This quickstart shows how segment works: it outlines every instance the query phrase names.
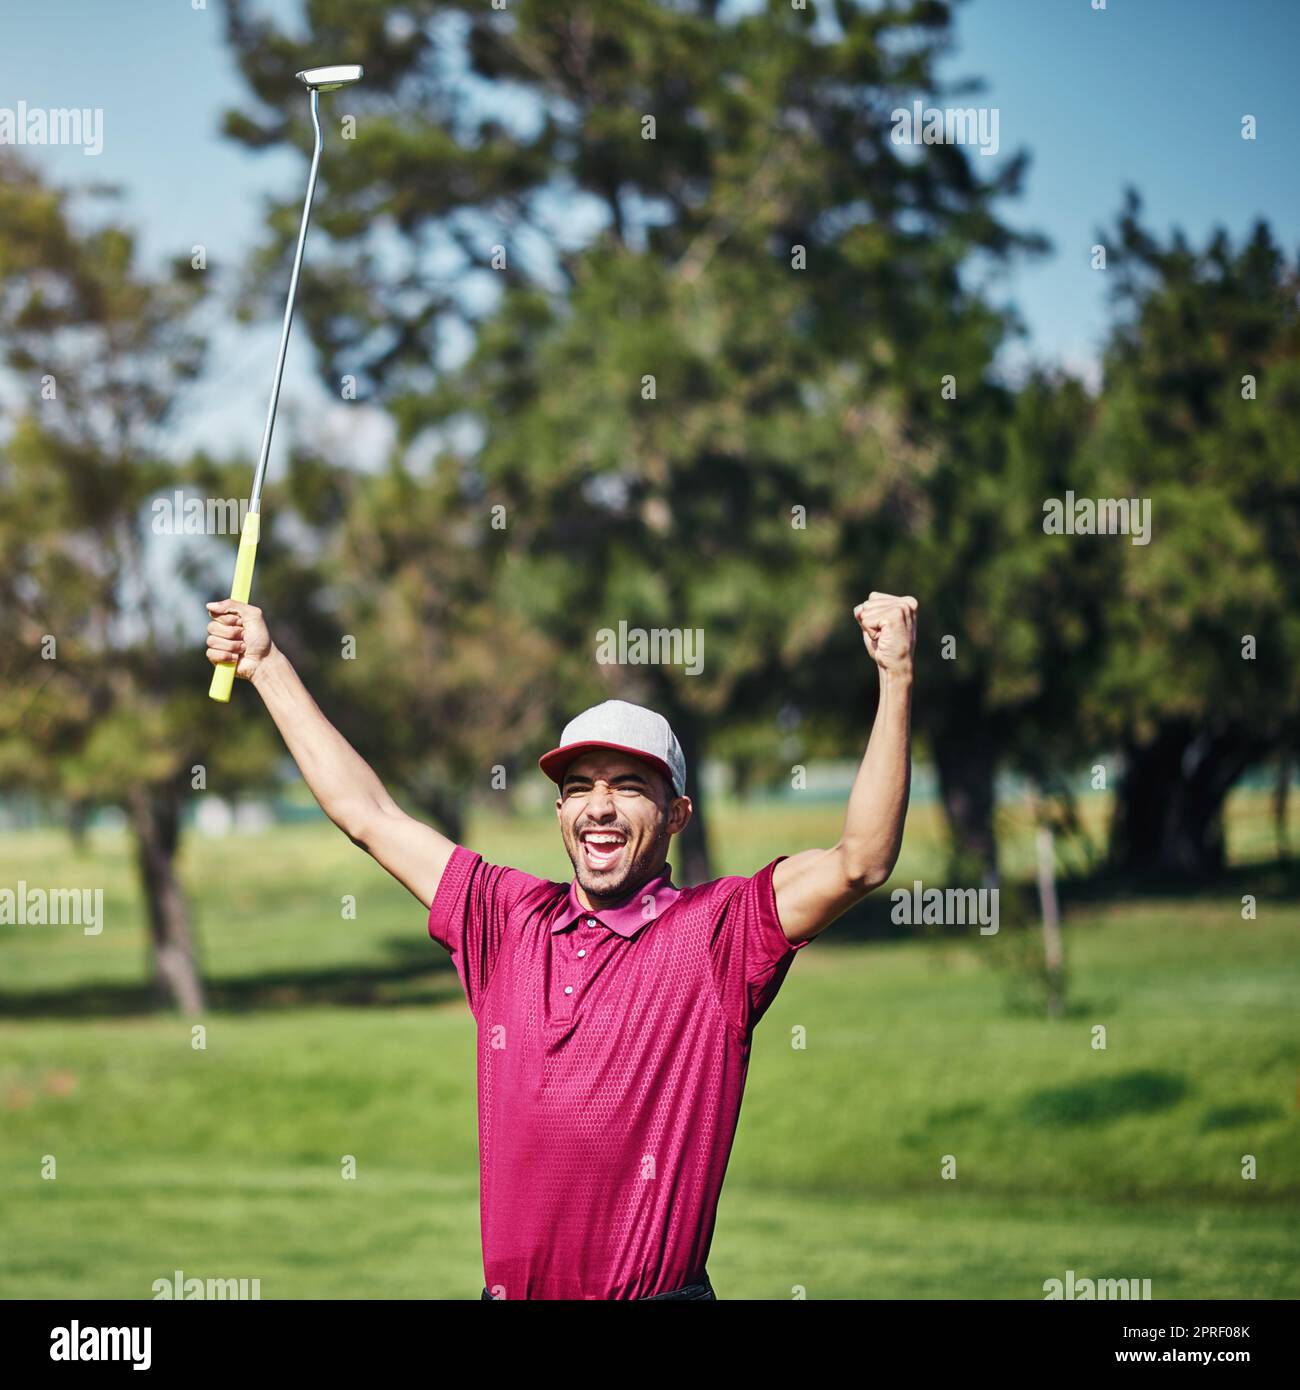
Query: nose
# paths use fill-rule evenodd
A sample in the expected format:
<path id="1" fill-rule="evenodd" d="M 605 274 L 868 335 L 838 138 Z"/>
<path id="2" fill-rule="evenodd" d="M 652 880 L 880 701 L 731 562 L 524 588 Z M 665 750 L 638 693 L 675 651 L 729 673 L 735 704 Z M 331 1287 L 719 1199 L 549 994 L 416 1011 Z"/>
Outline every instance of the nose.
<path id="1" fill-rule="evenodd" d="M 587 799 L 587 811 L 589 819 L 604 821 L 612 819 L 615 814 L 615 805 L 611 788 L 605 783 L 597 781 Z"/>

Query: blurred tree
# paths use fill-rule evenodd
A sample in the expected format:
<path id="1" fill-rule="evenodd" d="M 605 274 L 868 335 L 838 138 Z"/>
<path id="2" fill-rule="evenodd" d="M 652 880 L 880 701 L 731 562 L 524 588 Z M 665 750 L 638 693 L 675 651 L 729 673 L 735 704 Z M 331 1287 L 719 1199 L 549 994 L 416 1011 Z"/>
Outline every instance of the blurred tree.
<path id="1" fill-rule="evenodd" d="M 1123 750 L 1124 768 L 1111 835 L 1112 856 L 1120 866 L 1184 871 L 1217 869 L 1224 862 L 1223 804 L 1242 773 L 1282 748 L 1295 750 L 1300 729 L 1300 564 L 1300 270 L 1282 254 L 1262 222 L 1237 251 L 1223 231 L 1214 232 L 1203 252 L 1191 248 L 1179 231 L 1165 247 L 1140 225 L 1141 198 L 1130 189 L 1116 234 L 1108 237 L 1121 316 L 1105 353 L 1105 394 L 1095 441 L 1099 496 L 1150 499 L 1150 544 L 1135 546 L 1123 537 L 1072 542 L 1115 548 L 1123 567 L 1109 612 L 1106 660 L 1091 688 L 1093 719 Z"/>
<path id="2" fill-rule="evenodd" d="M 476 507 L 468 505 L 449 470 L 419 480 L 393 464 L 376 474 L 332 474 L 321 463 L 295 457 L 287 484 L 270 504 L 269 516 L 282 506 L 282 525 L 272 521 L 281 551 L 277 564 L 258 579 L 254 600 L 266 606 L 274 631 L 336 724 L 392 790 L 457 841 L 463 837 L 468 795 L 495 793 L 508 802 L 518 764 L 517 749 L 546 733 L 551 706 L 538 687 L 537 671 L 555 667 L 560 654 L 527 619 L 523 605 L 499 599 L 492 591 L 491 564 L 485 563 Z M 320 489 L 303 485 L 306 472 L 329 476 Z M 311 545 L 300 544 L 304 525 L 310 528 Z"/>
<path id="3" fill-rule="evenodd" d="M 518 759 L 586 701 L 615 693 L 656 705 L 670 718 L 698 770 L 711 732 L 776 714 L 800 687 L 813 703 L 835 697 L 837 726 L 857 746 L 869 725 L 872 682 L 850 611 L 863 586 L 883 588 L 882 564 L 928 459 L 912 432 L 955 360 L 989 351 L 1006 322 L 963 288 L 958 271 L 974 251 L 993 261 L 1040 243 L 1002 228 L 990 209 L 1018 188 L 1025 162 L 1015 157 L 984 183 L 964 146 L 896 144 L 891 116 L 901 91 L 943 99 L 933 64 L 949 40 L 950 6 L 932 0 L 882 9 L 844 3 L 809 12 L 778 3 L 740 14 L 709 0 L 670 5 L 644 0 L 565 4 L 307 3 L 311 50 L 363 58 L 367 80 L 345 98 L 357 121 L 354 157 L 330 161 L 320 215 L 337 252 L 307 267 L 301 308 L 331 382 L 346 372 L 398 422 L 397 469 L 428 460 L 437 513 L 407 491 L 410 512 L 427 518 L 424 547 L 473 556 L 484 665 L 534 659 L 526 717 L 492 730 L 493 762 Z M 254 148 L 307 138 L 301 100 L 284 79 L 310 52 L 242 0 L 228 0 L 228 34 L 243 73 L 274 115 L 230 114 L 228 132 Z M 618 627 L 704 632 L 703 666 L 600 664 L 598 639 Z M 398 653 L 441 613 L 440 600 L 413 609 L 396 594 L 369 606 L 378 646 Z M 417 669 L 399 661 L 384 670 L 395 713 L 447 677 L 442 662 Z M 688 883 L 709 875 L 702 803 L 675 868 Z M 289 205 L 277 211 L 263 269 L 286 254 L 293 219 Z M 531 653 L 505 643 L 493 611 L 542 636 Z"/>
<path id="4" fill-rule="evenodd" d="M 268 746 L 254 737 L 219 754 L 205 697 L 206 673 L 194 650 L 201 614 L 182 625 L 173 593 L 150 567 L 150 499 L 179 485 L 183 471 L 161 458 L 158 445 L 177 391 L 200 368 L 201 344 L 191 327 L 191 313 L 203 293 L 204 277 L 182 260 L 156 280 L 135 272 L 132 236 L 109 222 L 78 232 L 69 194 L 44 186 L 36 172 L 0 149 L 0 345 L 13 388 L 0 457 L 0 546 L 7 560 L 0 574 L 0 663 L 7 674 L 0 697 L 0 781 L 79 805 L 119 804 L 129 816 L 149 921 L 154 980 L 159 995 L 193 1015 L 203 1004 L 189 913 L 174 867 L 182 804 L 198 775 L 218 755 L 248 778 L 267 765 Z"/>
<path id="5" fill-rule="evenodd" d="M 1079 722 L 1086 683 L 1100 658 L 1107 588 L 1105 551 L 1067 550 L 1043 533 L 1043 501 L 1080 482 L 1081 452 L 1093 414 L 1092 402 L 1078 380 L 1034 369 L 1014 392 L 985 377 L 934 424 L 940 456 L 907 539 L 909 558 L 926 581 L 930 604 L 919 668 L 918 725 L 929 734 L 952 838 L 949 875 L 962 882 L 996 879 L 998 869 L 995 815 L 996 775 L 1001 768 L 1019 770 L 1040 785 L 1056 781 L 1090 746 Z"/>

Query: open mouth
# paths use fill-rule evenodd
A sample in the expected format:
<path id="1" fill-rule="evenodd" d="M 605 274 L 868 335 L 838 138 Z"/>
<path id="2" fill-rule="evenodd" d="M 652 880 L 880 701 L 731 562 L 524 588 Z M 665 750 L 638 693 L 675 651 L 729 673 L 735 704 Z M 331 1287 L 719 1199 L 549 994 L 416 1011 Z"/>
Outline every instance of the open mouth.
<path id="1" fill-rule="evenodd" d="M 589 830 L 580 835 L 584 859 L 589 868 L 596 872 L 605 872 L 611 869 L 619 860 L 627 844 L 627 838 L 621 831 Z"/>

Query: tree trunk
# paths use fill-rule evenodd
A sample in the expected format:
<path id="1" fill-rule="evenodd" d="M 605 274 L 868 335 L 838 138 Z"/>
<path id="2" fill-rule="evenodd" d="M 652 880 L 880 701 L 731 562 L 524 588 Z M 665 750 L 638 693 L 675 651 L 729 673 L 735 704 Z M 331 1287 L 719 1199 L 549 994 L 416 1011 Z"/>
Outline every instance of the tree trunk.
<path id="1" fill-rule="evenodd" d="M 1043 930 L 1045 975 L 1047 991 L 1047 1009 L 1049 1017 L 1060 1020 L 1065 1014 L 1065 983 L 1064 954 L 1055 873 L 1054 834 L 1049 824 L 1040 821 L 1036 830 L 1037 879 Z"/>
<path id="2" fill-rule="evenodd" d="M 412 789 L 412 797 L 419 809 L 429 816 L 440 833 L 457 844 L 463 844 L 465 830 L 464 796 L 460 793 L 453 794 L 440 782 L 433 783 L 423 782 Z M 508 808 L 512 798 L 507 793 L 498 804 Z"/>
<path id="3" fill-rule="evenodd" d="M 710 881 L 713 876 L 708 846 L 704 810 L 704 797 L 701 782 L 705 744 L 702 724 L 694 714 L 678 709 L 668 716 L 685 756 L 687 769 L 687 791 L 693 803 L 694 815 L 670 852 L 670 862 L 674 862 L 674 880 L 678 886 L 690 886 Z"/>
<path id="4" fill-rule="evenodd" d="M 949 876 L 957 883 L 997 884 L 998 856 L 994 823 L 996 754 L 990 740 L 977 732 L 960 726 L 954 729 L 936 731 L 931 740 L 951 842 Z"/>
<path id="5" fill-rule="evenodd" d="M 1124 769 L 1116 798 L 1110 833 L 1112 861 L 1119 867 L 1137 869 L 1167 865 L 1186 854 L 1195 860 L 1195 846 L 1187 843 L 1186 826 L 1180 829 L 1177 805 L 1181 763 L 1191 736 L 1191 727 L 1182 723 L 1162 727 L 1154 738 L 1142 745 L 1130 744 L 1124 749 Z"/>
<path id="6" fill-rule="evenodd" d="M 1222 870 L 1227 856 L 1222 812 L 1228 793 L 1246 769 L 1266 754 L 1268 743 L 1233 725 L 1214 732 L 1199 730 L 1184 720 L 1163 726 L 1153 739 L 1142 745 L 1130 745 L 1125 752 L 1125 770 L 1118 793 L 1111 829 L 1111 858 L 1122 869 L 1190 873 L 1214 873 Z"/>
<path id="7" fill-rule="evenodd" d="M 1273 795 L 1273 819 L 1278 859 L 1287 858 L 1290 852 L 1288 831 L 1289 793 L 1292 771 L 1292 756 L 1290 750 L 1283 750 L 1278 756 Z"/>
<path id="8" fill-rule="evenodd" d="M 188 908 L 175 870 L 175 855 L 179 838 L 179 803 L 173 789 L 156 786 L 136 786 L 129 792 L 128 810 L 137 845 L 137 857 L 148 914 L 153 955 L 155 997 L 160 1004 L 174 1006 L 189 1018 L 201 1014 L 205 1007 L 204 994 L 195 961 Z"/>
<path id="9" fill-rule="evenodd" d="M 85 853 L 87 848 L 87 831 L 91 805 L 87 800 L 73 799 L 68 804 L 66 810 L 66 820 L 68 832 L 74 852 L 80 855 Z"/>

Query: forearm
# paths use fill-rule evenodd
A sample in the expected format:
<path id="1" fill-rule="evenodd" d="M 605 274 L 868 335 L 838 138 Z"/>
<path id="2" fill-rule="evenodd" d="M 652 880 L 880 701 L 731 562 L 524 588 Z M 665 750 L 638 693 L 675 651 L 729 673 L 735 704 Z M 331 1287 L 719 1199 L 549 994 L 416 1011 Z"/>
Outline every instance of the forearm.
<path id="1" fill-rule="evenodd" d="M 850 794 L 844 829 L 838 848 L 848 877 L 874 885 L 883 883 L 894 867 L 900 850 L 910 787 L 910 729 L 912 676 L 881 671 L 879 703 L 868 745 Z"/>
<path id="2" fill-rule="evenodd" d="M 396 809 L 395 803 L 371 768 L 323 714 L 286 657 L 275 647 L 259 663 L 250 680 L 262 699 L 314 797 L 331 820 L 354 839 L 360 839 L 366 819 L 372 812 Z"/>

